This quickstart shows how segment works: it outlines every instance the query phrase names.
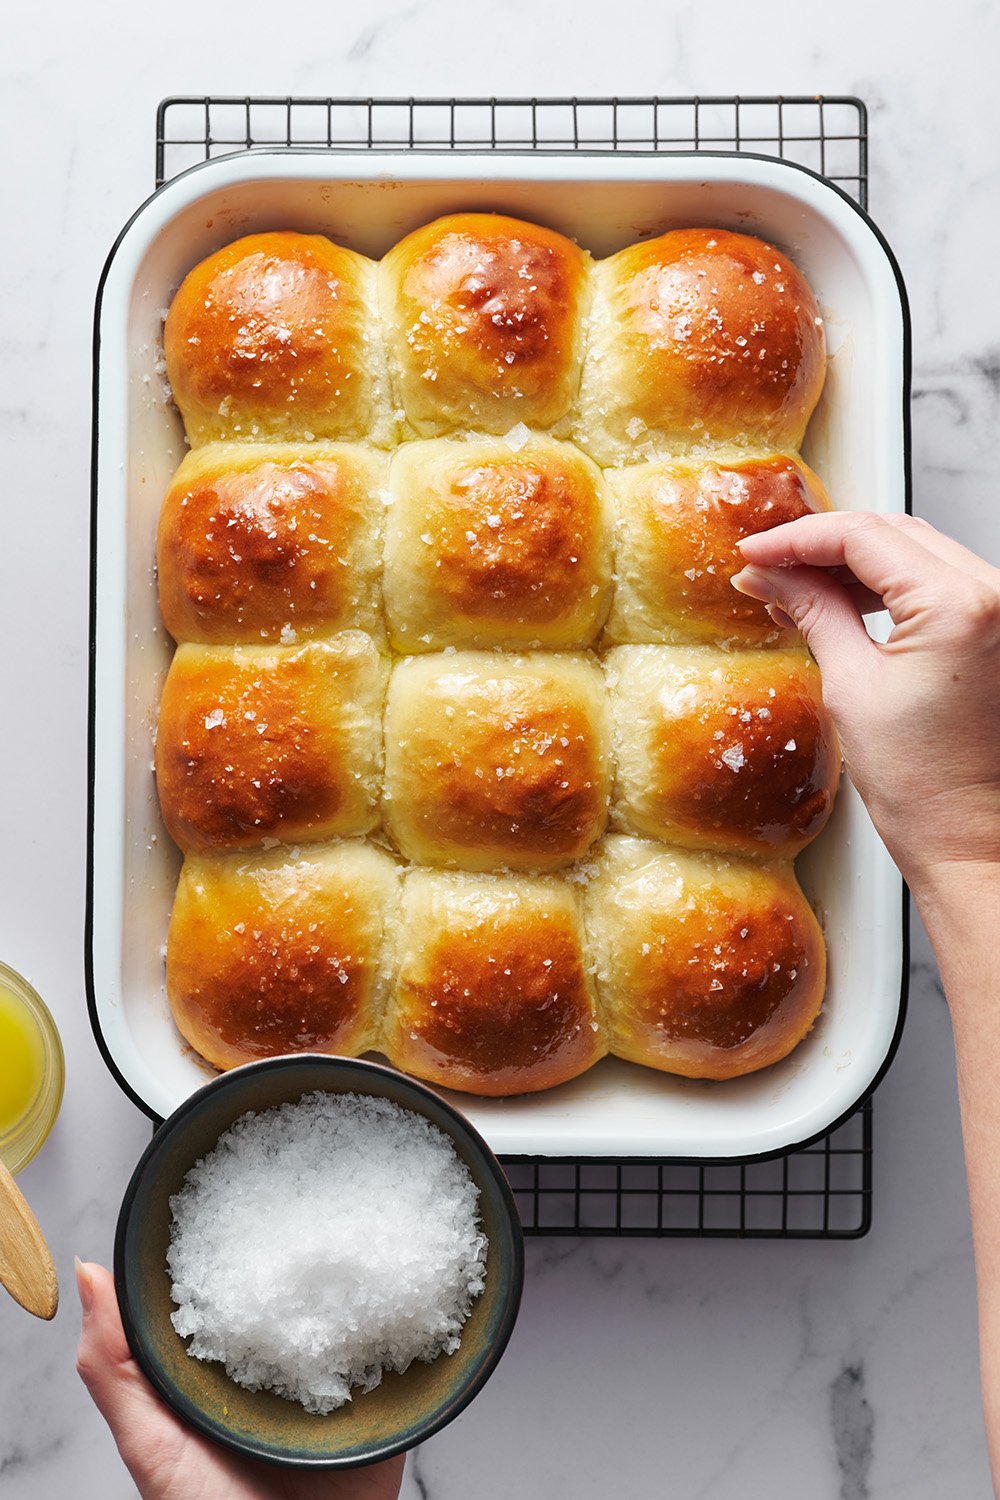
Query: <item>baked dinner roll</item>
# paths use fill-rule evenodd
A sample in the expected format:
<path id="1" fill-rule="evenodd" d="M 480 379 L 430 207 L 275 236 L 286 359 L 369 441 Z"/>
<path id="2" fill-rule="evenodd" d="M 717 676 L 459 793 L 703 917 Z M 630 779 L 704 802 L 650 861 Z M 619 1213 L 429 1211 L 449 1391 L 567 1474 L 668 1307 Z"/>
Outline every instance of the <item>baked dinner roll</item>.
<path id="1" fill-rule="evenodd" d="M 807 282 L 787 256 L 762 240 L 717 229 L 685 229 L 628 247 L 597 265 L 577 430 L 578 442 L 602 464 L 632 462 L 721 442 L 779 450 L 799 448 L 825 376 L 824 338 L 818 308 Z"/>
<path id="2" fill-rule="evenodd" d="M 800 637 L 777 630 L 761 605 L 731 590 L 742 538 L 831 505 L 798 451 L 826 372 L 822 318 L 805 280 L 784 252 L 746 235 L 711 229 L 674 230 L 600 261 L 552 230 L 493 213 L 458 213 L 411 232 L 377 264 L 323 236 L 281 231 L 249 235 L 211 255 L 186 276 L 164 324 L 167 373 L 192 446 L 162 502 L 156 554 L 162 616 L 178 647 L 162 693 L 154 762 L 164 824 L 185 855 L 167 940 L 167 996 L 182 1036 L 218 1069 L 299 1049 L 354 1056 L 371 1049 L 433 1085 L 495 1097 L 532 1093 L 575 1079 L 608 1052 L 659 1070 L 706 1079 L 734 1078 L 782 1059 L 813 1026 L 826 982 L 823 938 L 790 864 L 830 816 L 841 760 L 815 666 Z"/>
<path id="3" fill-rule="evenodd" d="M 542 877 L 508 877 L 412 871 L 404 879 L 398 970 L 386 1014 L 382 1048 L 396 1066 L 438 1085 L 462 1091 L 497 1096 L 536 1092 L 579 1076 L 607 1051 L 586 959 L 580 915 L 573 890 L 564 881 Z"/>
<path id="4" fill-rule="evenodd" d="M 174 640 L 210 643 L 287 640 L 354 627 L 381 634 L 380 556 L 387 460 L 358 446 L 318 443 L 309 446 L 213 444 L 189 452 L 170 485 L 160 515 L 157 550 L 160 611 Z"/>
<path id="5" fill-rule="evenodd" d="M 502 434 L 520 423 L 545 429 L 566 420 L 578 390 L 590 257 L 565 237 L 539 226 L 485 212 L 448 215 L 407 235 L 381 262 L 381 303 L 394 393 L 415 433 L 424 437 L 473 430 Z"/>
<path id="6" fill-rule="evenodd" d="M 732 861 L 704 854 L 693 854 L 636 839 L 611 837 L 606 843 L 601 872 L 587 890 L 586 921 L 602 1005 L 607 1018 L 611 1052 L 630 1061 L 689 1077 L 726 1080 L 767 1066 L 786 1056 L 810 1030 L 820 1009 L 825 985 L 825 950 L 820 928 L 796 881 L 791 865 Z"/>
<path id="7" fill-rule="evenodd" d="M 383 444 L 392 440 L 392 424 L 383 371 L 375 301 L 376 269 L 372 261 L 321 236 L 283 231 L 249 235 L 208 256 L 186 276 L 169 309 L 164 332 L 167 375 L 192 447 L 214 440 L 267 441 L 364 438 Z"/>
<path id="8" fill-rule="evenodd" d="M 615 822 L 620 828 L 688 847 L 723 849 L 743 854 L 791 857 L 822 830 L 831 811 L 839 779 L 840 753 L 835 731 L 822 700 L 819 669 L 804 650 L 725 652 L 710 647 L 643 646 L 614 647 L 605 662 L 616 749 Z"/>
<path id="9" fill-rule="evenodd" d="M 163 691 L 156 742 L 155 765 L 161 812 L 170 835 L 185 850 L 238 849 L 273 838 L 291 842 L 367 832 L 376 822 L 381 759 L 381 714 L 387 668 L 370 638 L 358 631 L 294 647 L 181 645 L 174 656 Z"/>
<path id="10" fill-rule="evenodd" d="M 602 476 L 596 466 L 573 446 L 542 437 L 534 439 L 514 454 L 502 440 L 458 442 L 443 439 L 405 444 L 392 459 L 385 562 L 386 610 L 393 646 L 404 652 L 436 651 L 447 646 L 516 648 L 539 644 L 555 649 L 588 645 L 597 634 L 608 608 L 612 569 L 610 528 Z"/>
<path id="11" fill-rule="evenodd" d="M 184 1038 L 215 1067 L 225 1069 L 263 1057 L 298 1051 L 316 1051 L 353 1057 L 373 1046 L 386 985 L 384 932 L 398 902 L 397 873 L 391 858 L 356 840 L 293 852 L 283 848 L 260 854 L 191 855 L 184 862 L 169 928 L 166 959 L 167 993 L 175 1021 Z"/>
<path id="12" fill-rule="evenodd" d="M 770 454 L 719 461 L 673 461 L 630 466 L 608 472 L 607 479 L 615 515 L 617 580 L 606 631 L 607 639 L 618 642 L 714 642 L 745 646 L 769 646 L 788 636 L 775 626 L 761 603 L 736 593 L 729 580 L 744 564 L 736 544 L 745 537 L 813 512 L 833 508 L 820 479 L 795 456 Z"/>
<path id="13" fill-rule="evenodd" d="M 394 668 L 388 692 L 385 723 L 386 762 L 384 816 L 391 837 L 408 859 L 481 871 L 497 867 L 544 870 L 566 864 L 583 854 L 605 826 L 611 778 L 606 697 L 600 670 L 585 656 L 534 653 L 521 656 L 480 652 L 455 652 L 404 660 Z"/>

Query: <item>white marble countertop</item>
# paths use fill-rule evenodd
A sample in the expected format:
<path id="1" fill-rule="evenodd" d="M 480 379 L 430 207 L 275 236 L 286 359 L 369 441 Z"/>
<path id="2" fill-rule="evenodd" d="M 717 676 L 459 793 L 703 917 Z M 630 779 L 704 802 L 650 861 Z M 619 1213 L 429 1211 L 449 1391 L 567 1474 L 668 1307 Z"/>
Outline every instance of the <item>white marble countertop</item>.
<path id="1" fill-rule="evenodd" d="M 72 1367 L 78 1322 L 71 1256 L 109 1260 L 119 1200 L 150 1129 L 107 1074 L 89 1030 L 83 980 L 90 339 L 95 285 L 110 241 L 152 184 L 154 105 L 167 93 L 516 94 L 860 93 L 871 106 L 871 209 L 895 247 L 909 284 L 915 334 L 914 509 L 995 560 L 1000 550 L 1000 515 L 988 466 L 999 413 L 1000 333 L 977 292 L 996 230 L 1000 107 L 993 77 L 1000 13 L 988 0 L 956 0 L 946 8 L 845 0 L 831 12 L 761 0 L 752 8 L 618 0 L 611 13 L 596 5 L 493 0 L 474 9 L 455 0 L 369 0 L 365 7 L 243 0 L 239 8 L 177 2 L 155 10 L 114 0 L 95 8 L 41 2 L 7 17 L 0 98 L 6 231 L 0 285 L 0 428 L 5 462 L 0 594 L 8 642 L 2 665 L 0 955 L 34 982 L 57 1016 L 69 1056 L 65 1108 L 51 1142 L 20 1179 L 55 1247 L 65 1302 L 53 1325 L 41 1326 L 0 1298 L 0 1492 L 26 1500 L 122 1500 L 135 1492 Z M 875 1227 L 860 1243 L 540 1241 L 529 1243 L 524 1307 L 509 1353 L 480 1399 L 409 1462 L 403 1500 L 561 1500 L 668 1494 L 678 1500 L 940 1500 L 988 1500 L 988 1479 L 978 1390 L 973 1272 L 948 1017 L 925 941 L 916 932 L 909 1021 L 896 1062 L 876 1098 Z"/>

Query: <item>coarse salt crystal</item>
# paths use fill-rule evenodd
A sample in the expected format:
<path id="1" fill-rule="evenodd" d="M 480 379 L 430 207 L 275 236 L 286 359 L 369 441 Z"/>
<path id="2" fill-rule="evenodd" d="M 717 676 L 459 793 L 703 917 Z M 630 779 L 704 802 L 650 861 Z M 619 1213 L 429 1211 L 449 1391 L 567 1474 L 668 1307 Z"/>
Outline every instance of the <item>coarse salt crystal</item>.
<path id="1" fill-rule="evenodd" d="M 530 430 L 523 422 L 517 422 L 507 433 L 502 435 L 501 440 L 513 451 L 519 451 L 530 440 L 531 434 Z"/>
<path id="2" fill-rule="evenodd" d="M 448 1138 L 425 1118 L 383 1099 L 318 1093 L 261 1113 L 243 1115 L 191 1170 L 170 1202 L 173 1218 L 167 1261 L 176 1308 L 171 1320 L 193 1358 L 222 1361 L 231 1379 L 251 1390 L 270 1389 L 320 1415 L 350 1401 L 352 1388 L 373 1389 L 385 1373 L 456 1350 L 474 1300 L 484 1290 L 487 1242 L 477 1218 L 479 1192 Z"/>

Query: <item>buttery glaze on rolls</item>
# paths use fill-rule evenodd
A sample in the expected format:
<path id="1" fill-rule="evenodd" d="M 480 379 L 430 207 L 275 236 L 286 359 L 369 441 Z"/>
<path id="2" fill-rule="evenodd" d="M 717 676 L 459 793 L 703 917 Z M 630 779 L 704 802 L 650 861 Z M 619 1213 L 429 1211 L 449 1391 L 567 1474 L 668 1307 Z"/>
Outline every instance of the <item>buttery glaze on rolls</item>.
<path id="1" fill-rule="evenodd" d="M 407 235 L 381 261 L 381 300 L 393 390 L 411 428 L 419 437 L 473 431 L 501 434 L 520 423 L 541 429 L 566 424 L 578 390 L 583 349 L 583 320 L 589 288 L 590 256 L 565 237 L 540 226 L 488 212 L 448 215 Z"/>
<path id="2" fill-rule="evenodd" d="M 168 996 L 182 1036 L 218 1068 L 285 1051 L 382 1052 L 397 1066 L 440 1086 L 491 1096 L 528 1094 L 575 1079 L 608 1052 L 669 1074 L 728 1079 L 777 1063 L 809 1032 L 822 1002 L 826 961 L 820 931 L 790 861 L 826 824 L 838 785 L 840 752 L 805 645 L 730 586 L 741 538 L 831 505 L 822 484 L 797 453 L 824 380 L 823 323 L 806 281 L 782 250 L 727 230 L 673 230 L 599 261 L 553 230 L 491 213 L 453 214 L 408 234 L 377 265 L 323 237 L 283 232 L 246 236 L 193 268 L 176 296 L 164 329 L 169 378 L 192 445 L 162 504 L 157 555 L 162 618 L 179 645 L 163 694 L 154 761 L 164 823 L 186 855 L 167 944 Z"/>
<path id="3" fill-rule="evenodd" d="M 202 447 L 188 454 L 175 475 L 161 508 L 157 546 L 159 601 L 164 623 L 175 640 L 221 644 L 295 639 L 354 627 L 381 635 L 380 585 L 381 535 L 387 465 L 384 456 L 347 444 L 280 445 L 220 444 Z"/>
<path id="4" fill-rule="evenodd" d="M 721 230 L 684 229 L 627 247 L 597 264 L 579 414 L 573 435 L 601 464 L 621 464 L 722 443 L 784 451 L 799 448 L 825 378 L 825 348 L 820 312 L 806 280 L 787 256 L 762 240 Z"/>
<path id="5" fill-rule="evenodd" d="M 647 645 L 615 647 L 604 660 L 616 738 L 615 822 L 619 828 L 674 844 L 768 857 L 793 857 L 822 830 L 832 810 L 840 773 L 840 751 L 835 729 L 822 700 L 820 673 L 805 650 L 726 652 L 712 648 Z"/>
<path id="6" fill-rule="evenodd" d="M 192 447 L 214 440 L 267 441 L 365 438 L 384 445 L 393 439 L 377 319 L 374 262 L 321 236 L 282 231 L 245 236 L 210 255 L 186 276 L 169 309 L 163 336 L 167 375 Z"/>
<path id="7" fill-rule="evenodd" d="M 611 530 L 603 479 L 598 468 L 573 446 L 538 436 L 514 452 L 501 440 L 459 442 L 440 439 L 403 445 L 392 461 L 385 559 L 385 592 L 390 638 L 396 650 L 413 653 L 452 647 L 567 648 L 590 645 L 608 610 L 612 575 Z"/>
<path id="8" fill-rule="evenodd" d="M 796 881 L 791 865 L 744 862 L 685 852 L 634 838 L 608 838 L 600 873 L 587 892 L 587 926 L 613 1054 L 649 1067 L 694 1078 L 729 1079 L 766 1067 L 785 1057 L 809 1032 L 820 1010 L 825 984 L 825 949 L 820 928 Z"/>
<path id="9" fill-rule="evenodd" d="M 368 635 L 353 631 L 295 647 L 267 646 L 214 647 L 186 644 L 176 650 L 162 695 L 155 751 L 155 768 L 161 811 L 170 836 L 184 851 L 246 848 L 267 839 L 296 841 L 366 833 L 376 824 L 381 765 L 381 715 L 387 668 Z"/>
<path id="10" fill-rule="evenodd" d="M 524 1094 L 549 1088 L 580 1075 L 608 1050 L 587 960 L 581 918 L 573 888 L 557 879 L 412 871 L 404 879 L 397 972 L 387 1008 L 382 1046 L 395 1065 L 443 1087 L 492 1096 Z"/>
<path id="11" fill-rule="evenodd" d="M 398 904 L 398 874 L 390 857 L 358 841 L 350 840 L 294 852 L 282 848 L 259 854 L 188 855 L 182 870 L 168 933 L 166 964 L 168 998 L 176 1024 L 184 1038 L 215 1067 L 225 1069 L 264 1057 L 300 1050 L 355 1056 L 374 1046 L 387 982 L 385 932 Z"/>
<path id="12" fill-rule="evenodd" d="M 477 871 L 506 866 L 516 870 L 551 870 L 581 857 L 605 828 L 611 783 L 610 737 L 604 683 L 596 664 L 585 656 L 532 653 L 522 656 L 482 652 L 457 652 L 402 660 L 393 671 L 386 703 L 384 820 L 393 842 L 410 860 Z"/>
<path id="13" fill-rule="evenodd" d="M 776 627 L 762 604 L 734 591 L 729 580 L 744 564 L 737 545 L 742 539 L 813 512 L 833 509 L 819 478 L 794 454 L 761 454 L 724 460 L 663 461 L 611 470 L 606 477 L 615 515 L 617 572 L 613 603 L 605 634 L 611 642 L 712 642 L 736 646 L 771 646 L 788 635 Z"/>

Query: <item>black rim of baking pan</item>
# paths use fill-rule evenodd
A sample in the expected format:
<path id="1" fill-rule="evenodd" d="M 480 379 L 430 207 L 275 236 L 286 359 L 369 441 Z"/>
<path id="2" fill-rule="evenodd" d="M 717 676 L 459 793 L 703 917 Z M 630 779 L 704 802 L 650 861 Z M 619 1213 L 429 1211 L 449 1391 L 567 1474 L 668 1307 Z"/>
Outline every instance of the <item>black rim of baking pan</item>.
<path id="1" fill-rule="evenodd" d="M 183 1420 L 215 1441 L 251 1459 L 286 1468 L 331 1470 L 359 1468 L 400 1455 L 434 1435 L 458 1417 L 485 1386 L 503 1356 L 516 1324 L 523 1288 L 525 1268 L 523 1232 L 515 1196 L 495 1154 L 476 1127 L 456 1108 L 421 1081 L 385 1065 L 364 1059 L 332 1057 L 320 1054 L 297 1054 L 249 1063 L 236 1070 L 243 1077 L 265 1070 L 291 1068 L 303 1062 L 336 1064 L 358 1074 L 358 1089 L 365 1093 L 365 1080 L 375 1075 L 402 1079 L 416 1094 L 428 1097 L 471 1139 L 498 1190 L 510 1223 L 511 1280 L 503 1306 L 500 1333 L 467 1388 L 447 1403 L 415 1440 L 400 1439 L 373 1450 L 362 1459 L 333 1455 L 320 1458 L 299 1455 L 293 1460 L 260 1448 L 205 1419 L 196 1403 L 178 1397 L 148 1356 L 136 1330 L 126 1278 L 126 1242 L 133 1203 L 149 1160 L 166 1146 L 169 1137 L 209 1091 L 217 1091 L 234 1073 L 219 1074 L 188 1096 L 154 1133 L 134 1169 L 123 1198 L 116 1227 L 113 1255 L 114 1280 L 124 1331 L 134 1358 L 156 1391 Z"/>
<path id="2" fill-rule="evenodd" d="M 391 145 L 303 146 L 268 142 L 261 147 L 245 148 L 195 163 L 159 185 L 130 216 L 113 243 L 101 273 L 96 294 L 93 345 L 87 756 L 87 854 L 84 940 L 85 977 L 91 1026 L 102 1058 L 124 1094 L 158 1126 L 161 1119 L 127 1080 L 112 1055 L 101 1027 L 94 980 L 93 942 L 96 686 L 96 653 L 100 322 L 105 284 L 122 241 L 149 204 L 177 182 L 218 162 L 250 155 L 421 155 L 421 143 L 395 142 Z M 903 350 L 901 380 L 905 513 L 912 514 L 912 452 L 911 429 L 912 327 L 903 273 L 885 236 L 862 204 L 828 177 L 795 160 L 742 150 L 588 150 L 580 148 L 513 150 L 488 143 L 456 148 L 454 154 L 564 157 L 655 159 L 699 156 L 727 160 L 756 160 L 776 164 L 816 180 L 838 196 L 862 219 L 881 247 L 893 274 L 900 305 Z M 724 1156 L 559 1156 L 504 1154 L 498 1159 L 513 1166 L 549 1165 L 631 1167 L 653 1166 L 742 1167 L 791 1157 L 830 1137 L 861 1110 L 870 1110 L 870 1101 L 892 1064 L 904 1029 L 908 1000 L 910 952 L 909 892 L 903 884 L 901 908 L 901 976 L 899 1006 L 894 1031 L 883 1060 L 874 1077 L 849 1106 L 824 1128 L 771 1151 Z M 335 102 L 368 107 L 384 104 L 448 106 L 462 102 L 494 107 L 521 102 L 541 107 L 558 102 L 581 107 L 595 103 L 619 108 L 633 103 L 692 104 L 822 104 L 821 96 L 745 97 L 702 96 L 697 99 L 631 100 L 627 98 L 517 101 L 491 100 L 344 100 Z M 664 1234 L 664 1228 L 585 1227 L 577 1223 L 563 1228 L 525 1227 L 525 1234 Z M 796 1237 L 795 1229 L 711 1228 L 701 1225 L 677 1233 L 721 1237 Z M 858 1238 L 870 1229 L 871 1192 L 866 1182 L 861 1223 L 854 1229 L 800 1231 L 803 1237 Z M 176 103 L 208 104 L 208 99 L 179 97 L 162 101 L 157 112 L 157 166 L 162 166 L 164 113 Z M 862 99 L 838 95 L 825 102 L 856 107 L 861 127 L 858 140 L 865 149 L 867 112 Z M 863 148 L 859 192 L 865 196 L 866 153 Z M 427 158 L 452 154 L 450 150 L 426 150 Z M 870 1172 L 870 1141 L 861 1149 Z M 298 101 L 282 99 L 261 101 L 291 105 Z M 253 103 L 243 98 L 211 102 Z"/>

